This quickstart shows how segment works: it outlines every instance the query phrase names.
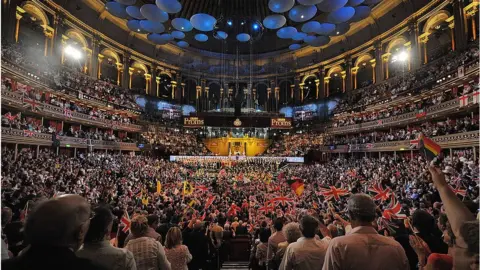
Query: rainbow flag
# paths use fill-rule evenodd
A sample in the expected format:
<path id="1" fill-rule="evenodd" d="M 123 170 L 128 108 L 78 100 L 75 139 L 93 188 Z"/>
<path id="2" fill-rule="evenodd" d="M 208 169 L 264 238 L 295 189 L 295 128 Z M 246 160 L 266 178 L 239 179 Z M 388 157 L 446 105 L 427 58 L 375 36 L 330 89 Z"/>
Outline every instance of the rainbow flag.
<path id="1" fill-rule="evenodd" d="M 432 160 L 440 155 L 442 150 L 440 146 L 432 140 L 422 134 L 420 137 L 419 144 L 419 149 L 421 154 L 428 160 Z"/>

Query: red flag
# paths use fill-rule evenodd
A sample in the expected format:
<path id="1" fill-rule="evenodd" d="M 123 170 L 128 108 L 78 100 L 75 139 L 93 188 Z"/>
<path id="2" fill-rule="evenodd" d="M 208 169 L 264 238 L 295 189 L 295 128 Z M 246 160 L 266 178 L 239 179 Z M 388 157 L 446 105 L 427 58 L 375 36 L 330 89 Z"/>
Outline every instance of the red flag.
<path id="1" fill-rule="evenodd" d="M 3 116 L 5 117 L 10 121 L 12 121 L 16 119 L 17 117 L 17 115 L 13 116 L 10 112 L 7 113 Z"/>
<path id="2" fill-rule="evenodd" d="M 125 210 L 123 215 L 120 221 L 120 223 L 124 225 L 124 228 L 121 230 L 126 233 L 126 232 L 130 231 L 131 223 L 131 221 L 127 211 Z"/>
<path id="3" fill-rule="evenodd" d="M 31 107 L 32 112 L 33 111 L 41 109 L 40 108 L 41 103 L 34 101 L 36 100 L 31 99 L 27 99 L 29 98 L 23 100 L 24 104 L 28 106 L 26 107 Z"/>
<path id="4" fill-rule="evenodd" d="M 207 191 L 208 191 L 208 187 L 207 187 L 203 185 L 199 185 L 201 186 L 196 186 L 195 188 L 200 190 L 204 192 Z"/>
<path id="5" fill-rule="evenodd" d="M 215 196 L 211 195 L 213 196 L 210 196 L 207 200 L 205 205 L 205 209 L 208 209 L 215 199 Z"/>
<path id="6" fill-rule="evenodd" d="M 336 201 L 340 199 L 340 196 L 345 196 L 349 194 L 350 192 L 347 190 L 343 188 L 337 188 L 333 186 L 330 186 L 330 188 L 320 188 L 320 189 L 321 194 L 326 198 L 324 199 L 329 200 L 333 198 L 336 200 Z"/>
<path id="7" fill-rule="evenodd" d="M 406 215 L 401 213 L 402 212 L 402 208 L 399 202 L 397 202 L 395 196 L 392 196 L 392 199 L 388 207 L 388 208 L 383 211 L 382 217 L 388 220 L 395 219 L 403 219 L 407 218 Z"/>
<path id="8" fill-rule="evenodd" d="M 385 201 L 390 197 L 391 193 L 391 189 L 389 188 L 388 188 L 384 190 L 381 184 L 380 183 L 376 183 L 367 190 L 376 194 L 373 198 L 373 200 L 378 201 L 378 200 Z"/>
<path id="9" fill-rule="evenodd" d="M 230 208 L 227 213 L 228 216 L 235 216 L 237 215 L 237 211 L 240 211 L 241 209 L 241 208 L 237 206 L 233 203 L 232 204 Z"/>
<path id="10" fill-rule="evenodd" d="M 35 132 L 33 131 L 28 130 L 24 130 L 24 136 L 27 137 L 33 137 Z"/>
<path id="11" fill-rule="evenodd" d="M 29 202 L 28 200 L 23 210 L 21 211 L 20 216 L 20 221 L 22 221 L 22 222 L 26 220 L 28 214 L 29 208 Z"/>
<path id="12" fill-rule="evenodd" d="M 203 221 L 205 220 L 206 216 L 206 210 L 201 217 L 200 220 Z"/>

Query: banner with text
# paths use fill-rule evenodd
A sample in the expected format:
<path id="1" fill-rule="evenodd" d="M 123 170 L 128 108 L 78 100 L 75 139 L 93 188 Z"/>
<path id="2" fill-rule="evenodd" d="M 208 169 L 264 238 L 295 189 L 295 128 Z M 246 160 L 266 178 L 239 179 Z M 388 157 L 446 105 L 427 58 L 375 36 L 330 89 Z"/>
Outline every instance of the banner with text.
<path id="1" fill-rule="evenodd" d="M 291 118 L 272 118 L 271 121 L 271 128 L 274 129 L 288 129 L 292 128 L 292 122 Z"/>
<path id="2" fill-rule="evenodd" d="M 203 127 L 205 123 L 204 119 L 200 117 L 184 117 L 184 122 L 183 120 L 184 127 L 188 128 L 192 128 Z"/>

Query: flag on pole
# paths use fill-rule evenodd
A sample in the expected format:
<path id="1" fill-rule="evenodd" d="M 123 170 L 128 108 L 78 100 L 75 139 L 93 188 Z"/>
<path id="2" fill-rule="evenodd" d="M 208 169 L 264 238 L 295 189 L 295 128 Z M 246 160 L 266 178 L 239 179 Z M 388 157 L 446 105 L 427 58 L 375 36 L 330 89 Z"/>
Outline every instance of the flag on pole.
<path id="1" fill-rule="evenodd" d="M 403 219 L 407 218 L 405 214 L 402 213 L 402 208 L 399 202 L 397 201 L 395 196 L 392 196 L 391 202 L 390 203 L 388 207 L 383 211 L 382 216 L 384 218 L 388 220 L 397 219 Z"/>
<path id="2" fill-rule="evenodd" d="M 274 198 L 269 201 L 272 205 L 275 204 L 281 204 L 285 206 L 286 204 L 290 205 L 293 201 L 293 200 L 294 199 L 283 196 L 278 197 Z"/>
<path id="3" fill-rule="evenodd" d="M 291 188 L 297 196 L 301 196 L 303 194 L 304 188 L 304 183 L 303 179 L 297 177 L 293 177 L 288 180 L 287 179 L 287 183 Z"/>
<path id="4" fill-rule="evenodd" d="M 387 187 L 387 189 L 383 189 L 382 185 L 380 183 L 376 183 L 369 188 L 368 191 L 375 193 L 377 195 L 375 195 L 371 198 L 376 201 L 381 200 L 381 201 L 385 201 L 390 197 L 391 193 L 391 189 Z"/>
<path id="5" fill-rule="evenodd" d="M 336 186 L 331 186 L 328 188 L 320 188 L 320 192 L 325 198 L 325 200 L 331 200 L 332 198 L 336 200 L 336 201 L 340 199 L 341 196 L 345 196 L 349 194 L 350 194 L 350 192 L 342 187 L 338 188 L 334 187 Z"/>
<path id="6" fill-rule="evenodd" d="M 162 186 L 159 180 L 158 182 L 157 180 L 156 185 L 156 193 L 159 194 L 160 194 L 162 189 Z"/>
<path id="7" fill-rule="evenodd" d="M 131 221 L 127 211 L 125 210 L 123 215 L 120 221 L 120 223 L 124 225 L 124 228 L 121 230 L 125 233 L 129 232 L 131 227 Z"/>
<path id="8" fill-rule="evenodd" d="M 22 222 L 26 220 L 28 214 L 29 208 L 29 202 L 28 200 L 23 210 L 21 211 L 20 216 L 20 221 L 22 221 Z"/>
<path id="9" fill-rule="evenodd" d="M 207 200 L 205 204 L 205 209 L 208 209 L 213 202 L 214 202 L 215 198 L 215 196 L 211 195 Z"/>
<path id="10" fill-rule="evenodd" d="M 442 150 L 440 146 L 432 140 L 422 134 L 421 134 L 419 142 L 419 145 L 420 153 L 423 154 L 426 159 L 430 161 L 437 157 L 441 154 L 441 150 Z"/>
<path id="11" fill-rule="evenodd" d="M 192 185 L 188 181 L 184 181 L 183 186 L 183 193 L 184 197 L 186 194 L 187 196 L 192 194 L 194 189 Z"/>
<path id="12" fill-rule="evenodd" d="M 467 190 L 460 187 L 462 186 L 458 185 L 454 188 L 450 186 L 451 190 L 456 194 L 454 195 L 459 195 L 463 197 L 465 197 L 467 194 Z"/>

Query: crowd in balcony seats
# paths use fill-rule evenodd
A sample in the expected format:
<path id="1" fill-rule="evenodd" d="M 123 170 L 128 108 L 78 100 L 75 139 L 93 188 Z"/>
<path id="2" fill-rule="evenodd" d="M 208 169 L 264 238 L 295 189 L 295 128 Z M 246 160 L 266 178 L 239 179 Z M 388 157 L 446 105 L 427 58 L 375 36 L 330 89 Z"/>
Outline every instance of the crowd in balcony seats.
<path id="1" fill-rule="evenodd" d="M 237 238 L 252 238 L 251 269 L 258 269 L 379 269 L 430 269 L 440 263 L 444 269 L 477 269 L 479 252 L 477 211 L 478 197 L 478 161 L 468 152 L 443 159 L 437 167 L 430 165 L 421 157 L 384 156 L 378 159 L 337 159 L 324 164 L 285 166 L 264 160 L 252 160 L 224 163 L 215 170 L 201 159 L 183 163 L 156 160 L 149 157 L 98 153 L 81 154 L 77 157 L 57 156 L 48 150 L 42 150 L 37 155 L 29 149 L 20 150 L 16 159 L 14 151 L 4 148 L 2 152 L 2 269 L 9 269 L 184 269 L 218 269 L 223 261 L 227 260 Z M 303 193 L 295 194 L 289 184 L 291 179 L 303 182 Z M 383 248 L 371 249 L 372 244 Z M 333 187 L 339 192 L 332 195 Z"/>
<path id="2" fill-rule="evenodd" d="M 115 85 L 109 82 L 95 79 L 77 71 L 71 70 L 65 66 L 59 66 L 51 64 L 53 61 L 48 57 L 44 57 L 42 53 L 32 53 L 30 46 L 24 46 L 19 43 L 14 44 L 6 42 L 2 44 L 2 59 L 6 60 L 15 65 L 23 67 L 36 76 L 43 78 L 52 83 L 49 86 L 61 91 L 73 90 L 79 93 L 79 97 L 83 95 L 99 99 L 102 101 L 122 106 L 128 108 L 139 110 L 140 109 L 136 103 L 134 97 L 129 90 Z"/>
<path id="3" fill-rule="evenodd" d="M 158 127 L 154 131 L 145 133 L 142 134 L 142 139 L 146 142 L 153 145 L 158 145 L 162 147 L 164 151 L 173 155 L 191 155 L 196 156 L 211 155 L 211 153 L 199 139 L 194 133 L 188 133 L 183 130 L 178 129 L 174 128 Z"/>
<path id="4" fill-rule="evenodd" d="M 417 112 L 438 104 L 457 98 L 463 95 L 467 95 L 479 89 L 478 81 L 463 85 L 457 92 L 450 91 L 432 95 L 431 97 L 421 100 L 415 103 L 411 103 L 392 107 L 376 112 L 360 112 L 355 114 L 344 116 L 340 115 L 338 120 L 334 120 L 331 126 L 334 127 L 338 127 L 380 120 L 399 115 L 412 112 Z"/>
<path id="5" fill-rule="evenodd" d="M 428 122 L 423 123 L 420 125 L 414 125 L 403 128 L 393 128 L 389 131 L 381 132 L 383 131 L 375 131 L 364 135 L 360 134 L 351 135 L 326 137 L 324 144 L 329 145 L 361 144 L 377 142 L 399 141 L 406 140 L 416 140 L 422 132 L 426 137 L 433 137 L 467 132 L 479 130 L 479 120 L 478 115 L 472 117 L 468 116 L 457 118 L 448 118 L 444 121 Z"/>
<path id="6" fill-rule="evenodd" d="M 63 136 L 96 140 L 120 142 L 136 142 L 133 138 L 128 137 L 127 132 L 120 131 L 117 137 L 112 130 L 103 130 L 93 129 L 83 130 L 79 128 L 79 125 L 72 125 L 68 128 L 62 129 L 60 122 L 52 121 L 48 121 L 48 124 L 43 125 L 41 119 L 36 118 L 23 115 L 20 113 L 5 112 L 1 118 L 1 127 L 21 130 L 29 132 L 24 134 L 24 136 L 31 137 L 35 133 L 55 134 L 59 136 Z"/>
<path id="7" fill-rule="evenodd" d="M 435 61 L 424 66 L 413 72 L 408 72 L 394 77 L 384 82 L 378 83 L 361 89 L 355 90 L 348 94 L 346 98 L 342 99 L 338 106 L 336 107 L 334 112 L 338 113 L 347 111 L 351 111 L 356 108 L 360 108 L 404 95 L 415 89 L 417 93 L 427 90 L 429 84 L 433 83 L 437 80 L 456 72 L 458 67 L 465 64 L 471 64 L 478 67 L 478 61 L 479 55 L 478 46 L 474 45 L 462 53 L 457 53 L 453 52 Z"/>
<path id="8" fill-rule="evenodd" d="M 323 137 L 319 133 L 309 132 L 304 133 L 284 134 L 278 136 L 274 138 L 271 144 L 264 154 L 264 155 L 269 156 L 302 156 L 306 154 L 310 150 L 314 150 L 318 147 L 323 145 Z"/>

